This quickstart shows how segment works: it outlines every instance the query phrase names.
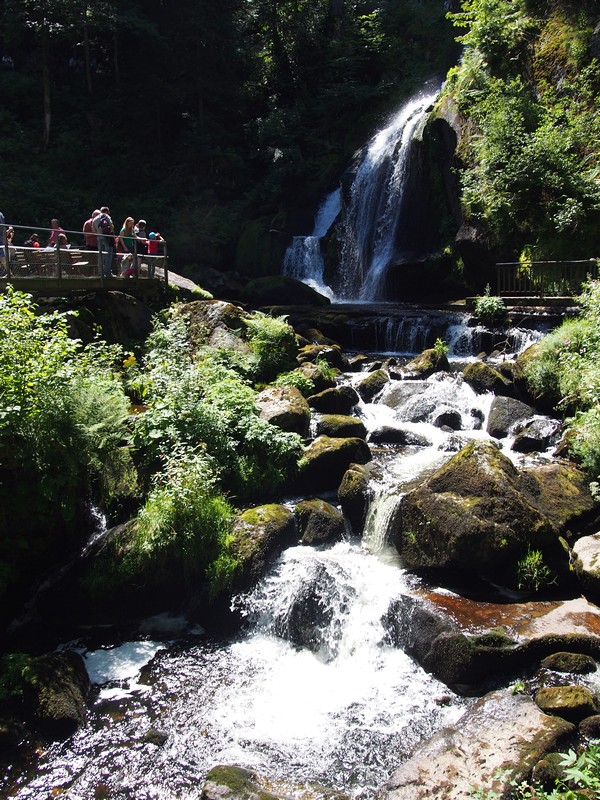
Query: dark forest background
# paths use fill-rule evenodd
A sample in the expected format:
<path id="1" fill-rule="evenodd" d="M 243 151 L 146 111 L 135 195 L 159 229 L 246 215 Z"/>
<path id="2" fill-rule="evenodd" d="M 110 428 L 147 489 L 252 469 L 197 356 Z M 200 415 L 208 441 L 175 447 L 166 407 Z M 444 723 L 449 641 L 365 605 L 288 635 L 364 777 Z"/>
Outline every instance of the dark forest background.
<path id="1" fill-rule="evenodd" d="M 310 214 L 338 180 L 358 147 L 405 98 L 429 78 L 442 78 L 460 53 L 444 0 L 396 0 L 392 2 L 349 2 L 345 0 L 219 0 L 161 0 L 97 2 L 82 0 L 4 0 L 0 5 L 0 54 L 13 60 L 0 66 L 0 208 L 10 223 L 46 227 L 55 216 L 66 229 L 78 230 L 94 208 L 107 203 L 118 226 L 127 215 L 148 220 L 148 230 L 159 230 L 168 241 L 175 270 L 194 273 L 194 265 L 257 274 L 273 270 L 287 234 L 310 231 Z"/>

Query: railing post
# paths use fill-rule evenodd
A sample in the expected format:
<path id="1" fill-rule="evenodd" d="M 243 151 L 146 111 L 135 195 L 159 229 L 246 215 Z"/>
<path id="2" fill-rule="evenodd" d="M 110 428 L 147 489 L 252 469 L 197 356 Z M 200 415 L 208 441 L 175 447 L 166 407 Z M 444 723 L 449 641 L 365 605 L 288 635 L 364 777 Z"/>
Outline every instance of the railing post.
<path id="1" fill-rule="evenodd" d="M 163 241 L 163 247 L 164 263 L 163 261 L 164 279 L 165 285 L 168 286 L 168 260 L 167 245 L 166 241 Z"/>
<path id="2" fill-rule="evenodd" d="M 100 235 L 97 235 L 97 265 L 99 270 L 100 278 L 101 288 L 104 288 L 104 273 L 103 256 L 103 252 L 101 246 L 101 242 Z"/>
<path id="3" fill-rule="evenodd" d="M 9 247 L 8 242 L 5 241 L 3 247 L 4 247 L 5 263 L 6 263 L 7 277 L 8 281 L 12 277 L 11 272 L 10 258 Z M 5 236 L 5 232 L 3 232 L 4 237 Z"/>
<path id="4" fill-rule="evenodd" d="M 57 274 L 59 283 L 61 282 L 62 278 L 61 252 L 60 241 L 57 235 L 56 248 L 57 270 Z"/>
<path id="5" fill-rule="evenodd" d="M 134 256 L 134 262 L 135 278 L 138 279 L 139 277 L 139 266 L 137 246 L 137 240 L 134 236 L 133 242 L 134 252 L 133 258 Z"/>

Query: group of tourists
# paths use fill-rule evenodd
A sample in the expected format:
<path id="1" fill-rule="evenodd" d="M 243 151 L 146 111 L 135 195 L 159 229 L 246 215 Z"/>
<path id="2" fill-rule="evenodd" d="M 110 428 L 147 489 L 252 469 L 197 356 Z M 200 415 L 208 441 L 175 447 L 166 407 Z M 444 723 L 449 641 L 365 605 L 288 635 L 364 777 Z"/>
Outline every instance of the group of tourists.
<path id="1" fill-rule="evenodd" d="M 118 234 L 117 234 L 107 205 L 94 210 L 89 218 L 83 223 L 84 249 L 100 252 L 103 277 L 119 276 L 124 277 L 134 276 L 139 268 L 139 258 L 163 255 L 162 245 L 165 241 L 159 232 L 147 232 L 146 221 L 142 218 L 136 223 L 133 217 L 128 216 L 124 221 Z M 66 231 L 61 227 L 58 219 L 52 219 L 50 233 L 45 248 L 69 249 L 70 245 Z M 12 226 L 6 226 L 4 215 L 0 211 L 0 260 L 3 260 L 7 248 L 13 244 L 14 231 Z M 24 243 L 24 247 L 39 248 L 43 247 L 38 233 L 32 233 Z M 148 277 L 154 277 L 155 258 L 148 258 Z"/>
<path id="2" fill-rule="evenodd" d="M 147 232 L 145 219 L 140 219 L 136 224 L 133 217 L 128 216 L 124 221 L 122 226 L 117 236 L 110 213 L 110 209 L 105 205 L 99 209 L 95 209 L 83 225 L 83 231 L 86 249 L 93 250 L 99 250 L 102 255 L 103 273 L 105 277 L 110 277 L 113 273 L 113 266 L 115 262 L 120 261 L 120 275 L 126 277 L 135 275 L 136 258 L 146 256 L 156 256 L 160 254 L 161 245 L 165 241 L 159 232 Z M 153 277 L 154 271 L 154 260 L 149 259 L 149 277 Z"/>

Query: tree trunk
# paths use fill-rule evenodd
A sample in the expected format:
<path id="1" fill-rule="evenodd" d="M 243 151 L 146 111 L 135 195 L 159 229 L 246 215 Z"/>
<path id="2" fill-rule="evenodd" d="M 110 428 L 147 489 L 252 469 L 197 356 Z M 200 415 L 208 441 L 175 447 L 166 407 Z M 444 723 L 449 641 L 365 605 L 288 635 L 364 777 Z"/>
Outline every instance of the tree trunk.
<path id="1" fill-rule="evenodd" d="M 48 57 L 48 28 L 46 18 L 42 23 L 42 73 L 43 95 L 43 135 L 42 148 L 44 152 L 49 147 L 51 123 L 51 108 L 50 85 L 50 79 Z"/>

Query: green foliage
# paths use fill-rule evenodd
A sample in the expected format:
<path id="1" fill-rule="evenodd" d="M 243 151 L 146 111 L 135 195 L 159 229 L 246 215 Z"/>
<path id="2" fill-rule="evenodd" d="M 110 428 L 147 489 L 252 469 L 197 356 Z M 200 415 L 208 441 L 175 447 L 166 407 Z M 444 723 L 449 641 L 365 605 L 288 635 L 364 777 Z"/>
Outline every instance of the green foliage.
<path id="1" fill-rule="evenodd" d="M 541 589 L 550 586 L 555 580 L 551 571 L 544 561 L 542 552 L 529 547 L 525 556 L 518 561 L 517 568 L 517 585 L 520 590 L 531 591 L 537 592 Z"/>
<path id="2" fill-rule="evenodd" d="M 135 444 L 145 456 L 149 466 L 166 456 L 178 445 L 188 447 L 205 446 L 213 459 L 224 489 L 245 497 L 258 496 L 277 491 L 285 482 L 294 468 L 301 449 L 301 438 L 294 434 L 284 432 L 261 419 L 255 406 L 255 391 L 247 382 L 246 373 L 255 368 L 267 375 L 278 363 L 287 362 L 291 328 L 282 322 L 261 316 L 253 329 L 255 348 L 250 366 L 246 357 L 233 357 L 231 353 L 206 349 L 193 358 L 187 342 L 184 319 L 175 316 L 156 327 L 148 342 L 148 348 L 142 368 L 147 411 L 136 418 L 133 435 Z"/>
<path id="3" fill-rule="evenodd" d="M 474 306 L 474 311 L 475 315 L 485 322 L 490 324 L 506 320 L 507 314 L 507 310 L 504 302 L 502 298 L 497 296 L 491 295 L 491 289 L 489 284 L 487 284 L 483 295 L 476 298 Z"/>
<path id="4" fill-rule="evenodd" d="M 507 785 L 512 785 L 513 790 L 509 796 L 514 800 L 589 800 L 589 798 L 599 796 L 600 788 L 600 744 L 594 743 L 582 749 L 577 753 L 572 749 L 562 756 L 561 766 L 563 771 L 562 777 L 556 781 L 554 789 L 547 790 L 539 786 L 524 782 L 518 784 L 514 781 L 506 781 Z M 472 796 L 481 800 L 494 800 L 500 796 L 496 791 L 480 788 L 473 792 Z"/>
<path id="5" fill-rule="evenodd" d="M 449 347 L 442 339 L 438 337 L 435 342 L 433 348 L 437 357 L 439 358 L 443 356 L 446 356 L 449 351 Z"/>
<path id="6" fill-rule="evenodd" d="M 255 381 L 263 380 L 267 381 L 272 379 L 280 373 L 289 370 L 294 365 L 297 348 L 294 330 L 287 323 L 284 318 L 276 318 L 266 315 L 257 313 L 246 322 L 248 330 L 248 339 L 254 355 L 253 368 L 253 376 Z"/>
<path id="7" fill-rule="evenodd" d="M 273 383 L 277 386 L 292 386 L 298 389 L 305 398 L 315 393 L 315 387 L 314 382 L 305 376 L 298 370 L 293 370 L 291 371 L 282 373 L 277 377 Z"/>
<path id="8" fill-rule="evenodd" d="M 591 33 L 588 17 L 562 4 L 542 9 L 536 16 L 535 6 L 522 0 L 463 0 L 461 13 L 450 15 L 454 23 L 468 29 L 460 39 L 466 46 L 460 66 L 451 72 L 445 91 L 453 96 L 466 119 L 468 135 L 462 137 L 460 147 L 464 168 L 460 174 L 465 214 L 485 222 L 497 244 L 509 242 L 511 247 L 534 243 L 540 258 L 573 258 L 573 235 L 577 236 L 576 252 L 586 255 L 585 248 L 593 247 L 600 216 L 600 188 L 597 179 L 600 162 L 600 73 L 598 63 L 591 59 L 589 44 Z"/>
<path id="9" fill-rule="evenodd" d="M 33 658 L 27 654 L 21 653 L 11 653 L 0 657 L 0 701 L 4 701 L 16 699 L 21 699 L 26 692 L 28 687 L 35 682 L 35 673 L 33 669 Z"/>

